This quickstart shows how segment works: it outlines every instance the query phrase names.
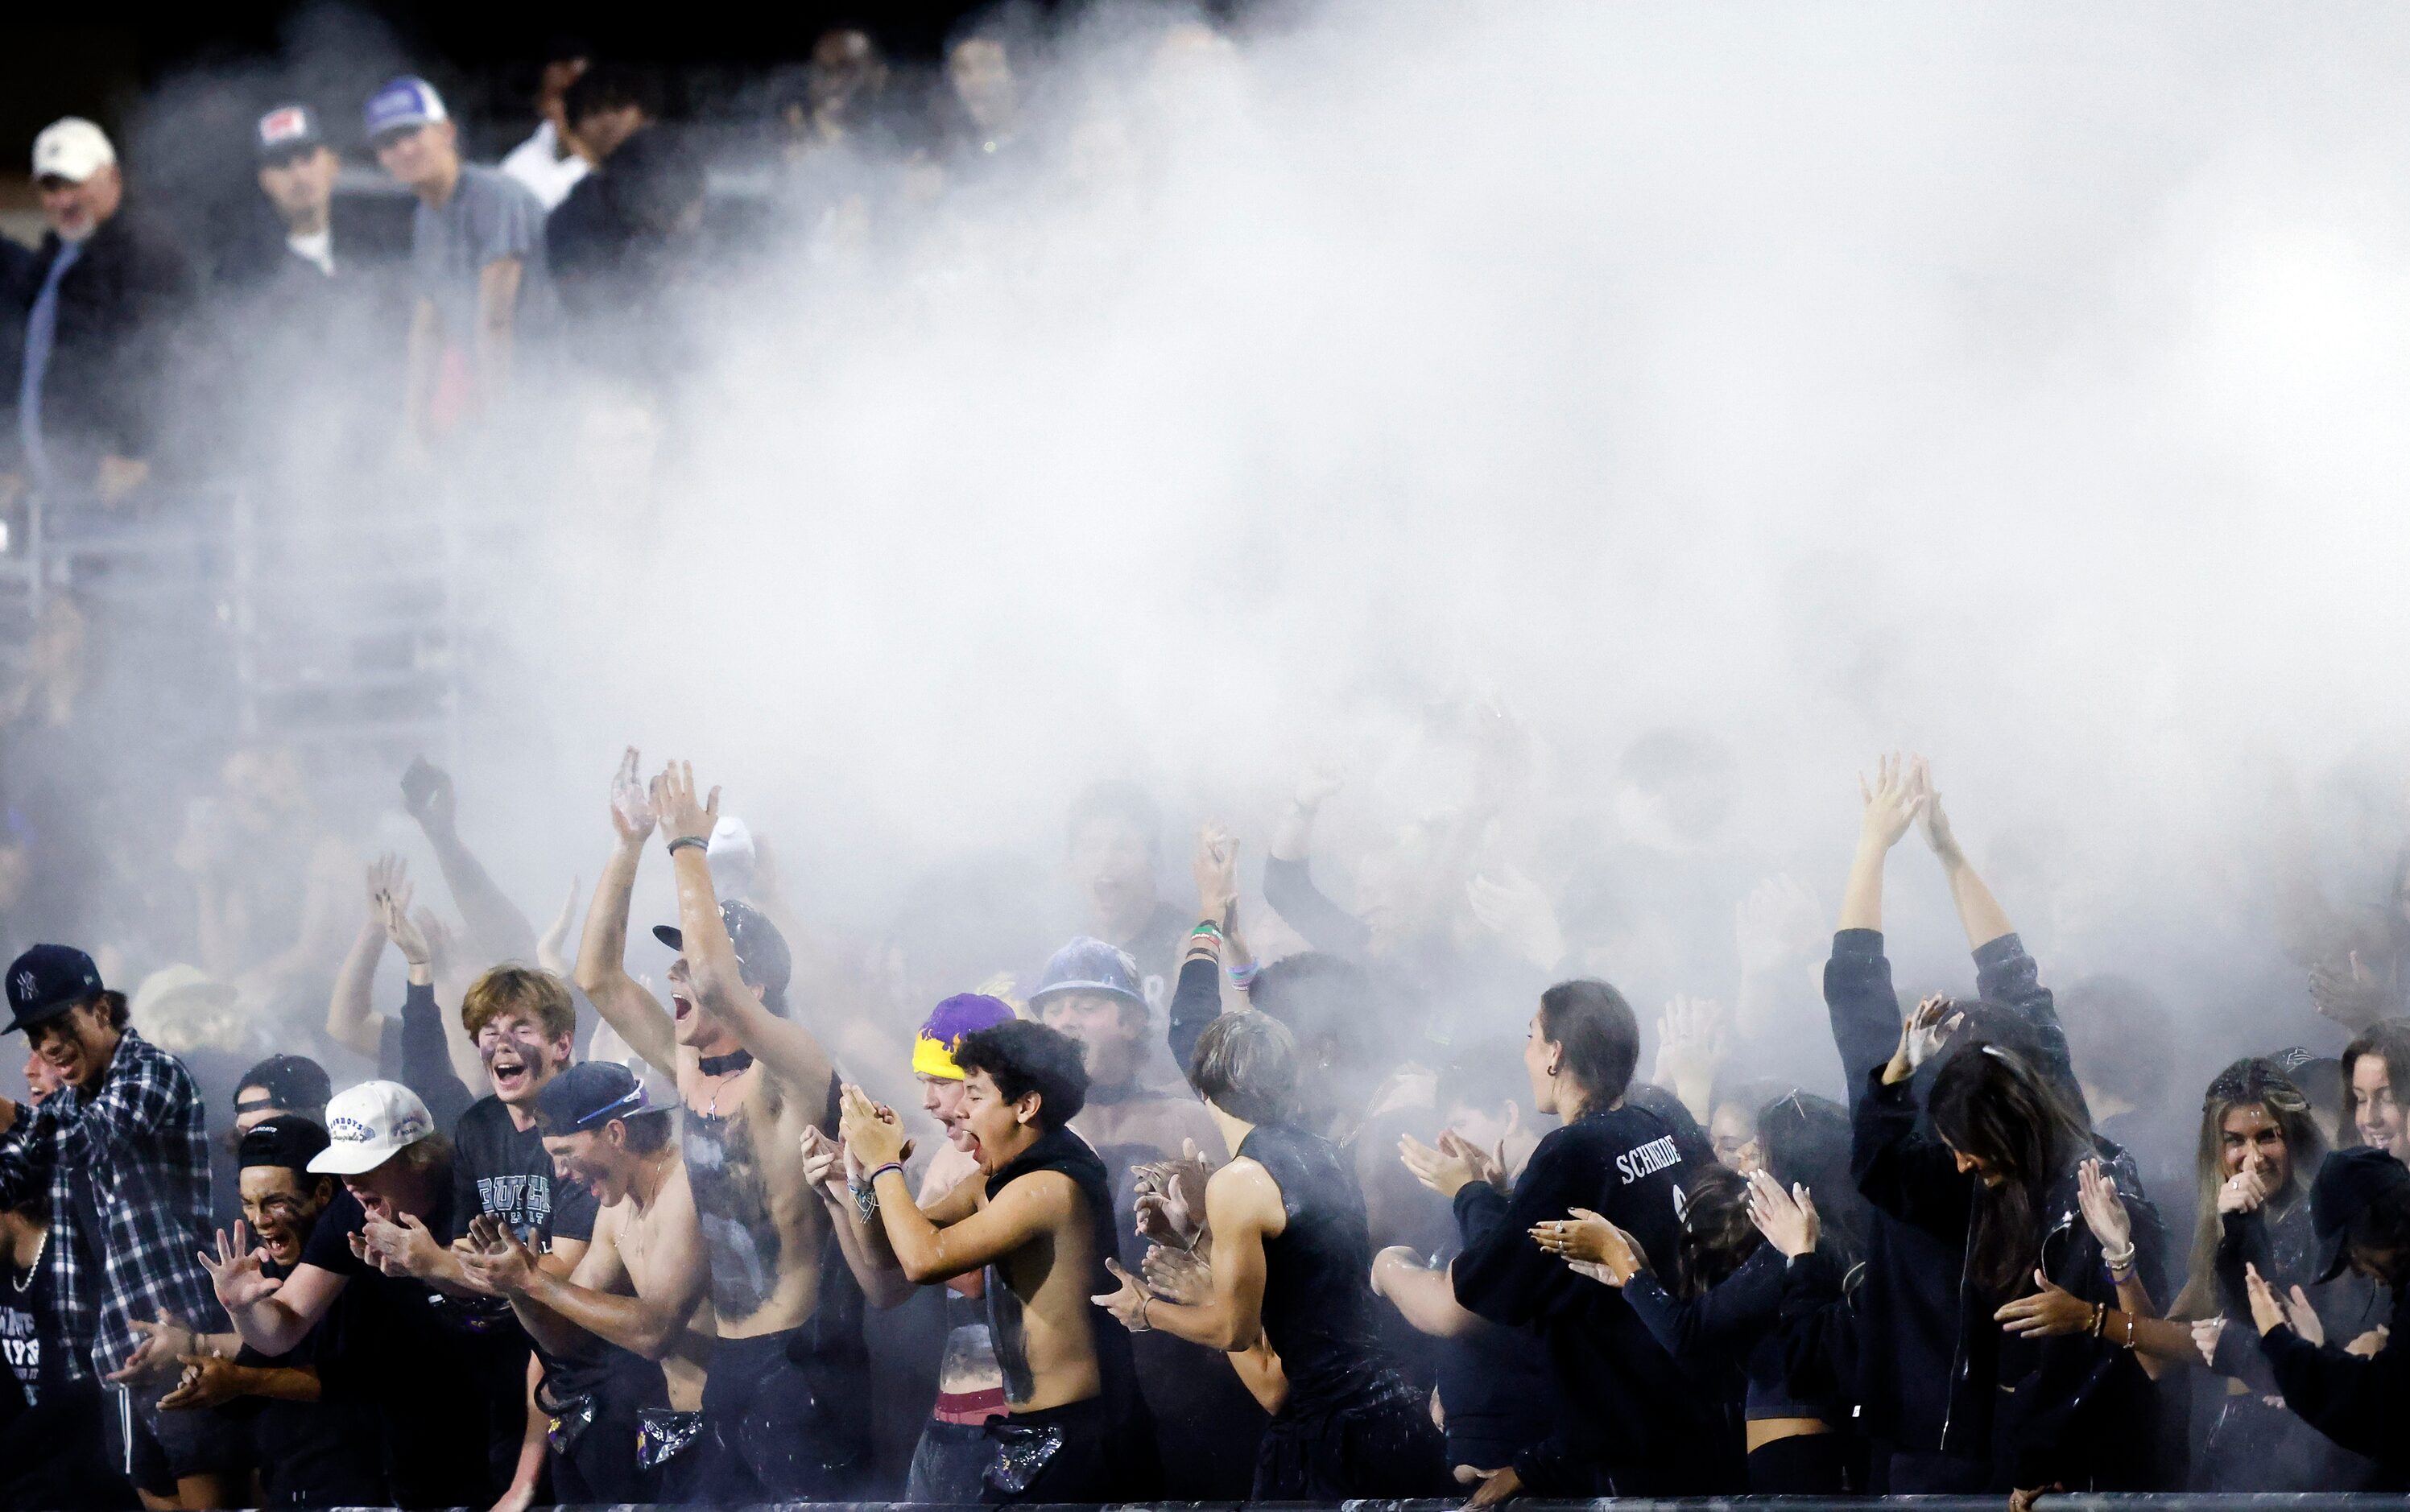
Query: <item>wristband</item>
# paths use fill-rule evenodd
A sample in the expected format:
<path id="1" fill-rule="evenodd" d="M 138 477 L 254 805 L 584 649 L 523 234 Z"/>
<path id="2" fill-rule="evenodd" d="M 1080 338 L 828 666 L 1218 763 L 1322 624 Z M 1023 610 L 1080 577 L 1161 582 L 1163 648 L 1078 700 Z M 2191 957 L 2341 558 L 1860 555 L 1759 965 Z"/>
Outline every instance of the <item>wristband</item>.
<path id="1" fill-rule="evenodd" d="M 667 844 L 666 850 L 674 855 L 682 849 L 692 847 L 699 850 L 707 850 L 708 836 L 684 836 L 671 839 Z"/>
<path id="2" fill-rule="evenodd" d="M 889 1161 L 874 1169 L 865 1178 L 865 1183 L 874 1187 L 878 1177 L 888 1171 L 893 1170 L 901 1176 L 904 1172 L 904 1167 L 900 1161 Z"/>
<path id="3" fill-rule="evenodd" d="M 1198 923 L 1191 931 L 1192 938 L 1209 936 L 1217 940 L 1224 938 L 1222 927 L 1214 921 L 1205 920 Z"/>
<path id="4" fill-rule="evenodd" d="M 1260 968 L 1260 963 L 1251 961 L 1242 967 L 1231 967 L 1227 969 L 1232 985 L 1241 992 L 1247 992 Z"/>

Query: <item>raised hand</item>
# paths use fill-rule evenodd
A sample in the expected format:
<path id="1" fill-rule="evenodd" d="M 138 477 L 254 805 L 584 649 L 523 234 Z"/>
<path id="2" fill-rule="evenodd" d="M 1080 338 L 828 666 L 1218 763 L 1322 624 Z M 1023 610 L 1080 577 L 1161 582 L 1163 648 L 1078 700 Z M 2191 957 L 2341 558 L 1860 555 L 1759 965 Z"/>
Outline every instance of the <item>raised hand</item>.
<path id="1" fill-rule="evenodd" d="M 1183 1141 L 1183 1154 L 1178 1159 L 1146 1164 L 1138 1168 L 1134 1179 L 1136 1230 L 1141 1236 L 1185 1250 L 1198 1248 L 1206 1234 L 1204 1189 L 1214 1168 L 1203 1158 L 1193 1138 Z"/>
<path id="2" fill-rule="evenodd" d="M 627 747 L 612 780 L 610 807 L 614 828 L 624 845 L 638 845 L 653 832 L 658 820 L 639 773 L 639 754 L 636 747 Z"/>
<path id="3" fill-rule="evenodd" d="M 2322 1321 L 2302 1287 L 2296 1285 L 2290 1287 L 2286 1308 L 2287 1318 L 2297 1333 L 2312 1345 L 2320 1345 L 2326 1343 Z"/>
<path id="4" fill-rule="evenodd" d="M 539 967 L 566 981 L 572 969 L 564 949 L 577 916 L 582 879 L 573 878 L 559 911 L 537 941 L 536 949 Z"/>
<path id="5" fill-rule="evenodd" d="M 1904 1017 L 1901 1039 L 1883 1078 L 1888 1084 L 1904 1080 L 1938 1053 L 1947 1040 L 1949 1019 L 1957 1011 L 1953 1000 L 1938 995 L 1924 999 L 1915 1010 Z"/>
<path id="6" fill-rule="evenodd" d="M 1212 1269 L 1205 1258 L 1186 1249 L 1155 1244 L 1150 1246 L 1141 1265 L 1145 1285 L 1158 1298 L 1178 1304 L 1198 1305 L 1209 1301 L 1212 1293 Z"/>
<path id="7" fill-rule="evenodd" d="M 1198 894 L 1198 918 L 1227 927 L 1235 913 L 1239 892 L 1237 860 L 1240 842 L 1219 824 L 1210 822 L 1200 828 L 1192 869 Z"/>
<path id="8" fill-rule="evenodd" d="M 1475 874 L 1467 884 L 1468 899 L 1475 919 L 1517 955 L 1544 969 L 1552 968 L 1564 957 L 1565 944 L 1556 907 L 1545 890 L 1516 868 L 1502 865 L 1495 873 Z"/>
<path id="9" fill-rule="evenodd" d="M 2096 1320 L 2096 1304 L 2083 1300 L 2056 1286 L 2039 1269 L 2033 1273 L 2038 1292 L 2007 1303 L 1996 1311 L 1995 1318 L 2008 1333 L 2022 1336 L 2046 1337 L 2090 1330 Z"/>
<path id="10" fill-rule="evenodd" d="M 2197 1320 L 2190 1324 L 2190 1331 L 2197 1351 L 2200 1354 L 2205 1367 L 2214 1368 L 2218 1346 L 2228 1324 L 2228 1318 L 2218 1317 Z"/>
<path id="11" fill-rule="evenodd" d="M 885 1165 L 901 1162 L 907 1147 L 899 1117 L 892 1111 L 876 1104 L 858 1085 L 844 1085 L 840 1093 L 841 1138 L 865 1170 L 873 1171 Z"/>
<path id="12" fill-rule="evenodd" d="M 654 782 L 650 800 L 661 823 L 671 838 L 695 837 L 708 840 L 719 821 L 717 809 L 720 790 L 715 786 L 706 797 L 699 797 L 690 763 L 675 761 L 668 763 Z"/>
<path id="13" fill-rule="evenodd" d="M 2388 993 L 2374 973 L 2367 967 L 2358 950 L 2348 952 L 2346 970 L 2324 963 L 2312 967 L 2308 980 L 2310 994 L 2317 1012 L 2357 1034 L 2395 1010 Z"/>
<path id="14" fill-rule="evenodd" d="M 392 940 L 410 966 L 429 967 L 433 952 L 419 921 L 410 910 L 414 892 L 405 880 L 398 889 L 389 889 L 378 894 L 377 905 L 387 938 Z"/>
<path id="15" fill-rule="evenodd" d="M 800 1141 L 804 1177 L 807 1185 L 834 1200 L 849 1199 L 847 1176 L 849 1167 L 845 1147 L 839 1141 L 832 1139 L 816 1127 L 806 1127 Z"/>
<path id="16" fill-rule="evenodd" d="M 2132 1222 L 2112 1176 L 2105 1172 L 2098 1158 L 2087 1159 L 2079 1166 L 2079 1204 L 2087 1225 L 2107 1256 L 2126 1255 L 2129 1261 L 2132 1258 Z"/>
<path id="17" fill-rule="evenodd" d="M 238 1218 L 230 1238 L 225 1230 L 216 1231 L 214 1251 L 201 1250 L 197 1258 L 210 1275 L 219 1302 L 231 1313 L 246 1308 L 270 1298 L 283 1287 L 283 1279 L 267 1276 L 263 1268 L 268 1255 L 264 1248 L 253 1249 L 245 1224 Z"/>
<path id="18" fill-rule="evenodd" d="M 421 756 L 415 756 L 401 777 L 400 785 L 406 810 L 429 835 L 449 834 L 455 829 L 455 796 L 452 778 Z"/>
<path id="19" fill-rule="evenodd" d="M 1917 785 L 1912 767 L 1896 753 L 1879 759 L 1872 782 L 1861 777 L 1863 806 L 1861 841 L 1887 851 L 1903 836 L 1923 807 L 1924 795 Z"/>
<path id="20" fill-rule="evenodd" d="M 1335 760 L 1323 760 L 1312 764 L 1299 777 L 1293 792 L 1293 801 L 1299 809 L 1314 811 L 1344 786 L 1347 775 L 1344 764 Z"/>
<path id="21" fill-rule="evenodd" d="M 1796 1258 L 1814 1252 L 1820 1237 L 1820 1221 L 1808 1187 L 1796 1184 L 1788 1191 L 1763 1168 L 1749 1175 L 1748 1199 L 1750 1220 L 1768 1243 L 1788 1258 Z"/>
<path id="22" fill-rule="evenodd" d="M 1910 778 L 1921 799 L 1919 820 L 1924 837 L 1932 852 L 1947 865 L 1963 859 L 1963 851 L 1951 827 L 1925 758 L 1917 755 L 1910 762 Z"/>
<path id="23" fill-rule="evenodd" d="M 1658 1050 L 1650 1082 L 1685 1097 L 1693 1092 L 1704 1101 L 1729 1051 L 1729 1018 L 1721 1005 L 1713 999 L 1678 995 L 1668 1001 L 1658 1021 Z"/>
<path id="24" fill-rule="evenodd" d="M 1488 1183 L 1502 1189 L 1507 1185 L 1503 1139 L 1492 1150 L 1485 1151 L 1474 1145 L 1451 1127 L 1440 1134 L 1440 1147 L 1468 1165 L 1473 1170 L 1474 1180 Z"/>
<path id="25" fill-rule="evenodd" d="M 382 929 L 385 916 L 385 897 L 398 894 L 407 904 L 411 892 L 406 863 L 399 854 L 388 852 L 382 855 L 366 869 L 367 916 Z"/>

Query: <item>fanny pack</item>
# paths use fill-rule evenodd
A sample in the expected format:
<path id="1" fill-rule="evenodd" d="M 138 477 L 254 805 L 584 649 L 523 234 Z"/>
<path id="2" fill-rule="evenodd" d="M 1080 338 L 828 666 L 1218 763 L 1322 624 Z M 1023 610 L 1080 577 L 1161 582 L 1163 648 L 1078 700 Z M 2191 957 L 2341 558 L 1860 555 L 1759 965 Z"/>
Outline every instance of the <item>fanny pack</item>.
<path id="1" fill-rule="evenodd" d="M 986 1485 L 999 1495 L 1015 1496 L 1024 1494 L 1066 1441 L 1060 1425 L 1027 1426 L 992 1418 L 986 1426 L 987 1433 L 997 1441 L 993 1459 L 982 1474 Z"/>
<path id="2" fill-rule="evenodd" d="M 597 1407 L 595 1394 L 588 1392 L 563 1398 L 555 1405 L 547 1407 L 546 1441 L 551 1451 L 565 1458 L 572 1454 L 575 1447 L 594 1422 Z"/>
<path id="3" fill-rule="evenodd" d="M 647 1407 L 638 1411 L 637 1466 L 640 1471 L 655 1471 L 683 1451 L 699 1436 L 704 1424 L 702 1412 Z"/>

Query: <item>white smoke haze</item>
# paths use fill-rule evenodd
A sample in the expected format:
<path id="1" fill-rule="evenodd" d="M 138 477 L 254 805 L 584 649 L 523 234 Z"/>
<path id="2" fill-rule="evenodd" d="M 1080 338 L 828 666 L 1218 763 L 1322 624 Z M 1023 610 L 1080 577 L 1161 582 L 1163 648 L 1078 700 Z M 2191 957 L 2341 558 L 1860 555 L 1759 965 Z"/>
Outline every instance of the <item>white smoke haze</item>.
<path id="1" fill-rule="evenodd" d="M 1440 5 L 1433 0 L 1345 0 L 1266 13 L 1218 42 L 1128 7 L 1078 17 L 1035 79 L 1031 124 L 986 182 L 882 205 L 871 235 L 799 238 L 714 305 L 680 442 L 650 454 L 612 410 L 584 423 L 616 463 L 578 471 L 510 617 L 535 702 L 459 774 L 500 874 L 539 923 L 573 870 L 590 879 L 604 849 L 603 789 L 620 746 L 689 758 L 777 848 L 806 912 L 875 931 L 916 875 L 951 854 L 998 850 L 1058 866 L 1063 804 L 1097 775 L 1146 781 L 1178 829 L 1221 816 L 1258 860 L 1299 767 L 1328 753 L 1355 764 L 1316 853 L 1343 902 L 1352 857 L 1461 785 L 1446 760 L 1401 760 L 1431 709 L 1503 703 L 1542 745 L 1544 791 L 1508 827 L 1500 856 L 1535 869 L 1613 831 L 1615 754 L 1652 726 L 1703 729 L 1735 751 L 1739 802 L 1718 850 L 1800 877 L 1833 909 L 1856 824 L 1855 776 L 1880 749 L 1922 749 L 2052 981 L 2118 968 L 2205 1014 L 2299 1026 L 2307 1004 L 2272 942 L 2264 874 L 2270 774 L 2334 769 L 2402 775 L 2410 257 L 2403 93 L 2410 17 L 2396 7 Z M 1892 888 L 1902 982 L 1965 978 L 1963 950 L 1928 862 L 1901 860 Z M 2396 837 L 2349 825 L 2331 838 L 2376 856 Z M 1188 894 L 1175 838 L 1166 894 Z M 1477 1005 L 1503 1030 L 1528 1008 Z"/>

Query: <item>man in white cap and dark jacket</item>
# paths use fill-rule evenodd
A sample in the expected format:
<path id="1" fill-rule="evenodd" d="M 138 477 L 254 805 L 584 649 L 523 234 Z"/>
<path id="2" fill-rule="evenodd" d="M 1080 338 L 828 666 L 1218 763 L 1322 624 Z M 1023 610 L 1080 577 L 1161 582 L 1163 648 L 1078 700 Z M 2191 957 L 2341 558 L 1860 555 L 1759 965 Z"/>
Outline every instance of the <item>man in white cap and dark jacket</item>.
<path id="1" fill-rule="evenodd" d="M 399 1232 L 422 1228 L 445 1245 L 456 1237 L 451 1149 L 418 1096 L 398 1083 L 372 1080 L 339 1093 L 326 1107 L 329 1145 L 308 1162 L 310 1173 L 337 1175 L 344 1189 L 313 1226 L 299 1258 L 280 1284 L 265 1274 L 266 1257 L 240 1224 L 204 1256 L 219 1300 L 246 1345 L 267 1356 L 290 1352 L 336 1306 L 346 1308 L 337 1356 L 319 1362 L 330 1388 L 340 1385 L 375 1401 L 385 1424 L 388 1486 L 399 1506 L 492 1506 L 510 1482 L 518 1447 L 515 1432 L 501 1444 L 480 1427 L 503 1418 L 524 1400 L 523 1346 L 504 1302 L 443 1292 L 383 1263 Z"/>
<path id="2" fill-rule="evenodd" d="M 124 209 L 124 186 L 115 148 L 100 126 L 78 116 L 53 122 L 36 137 L 30 167 L 49 232 L 8 298 L 21 330 L 20 362 L 7 396 L 14 401 L 17 456 L 6 493 L 29 484 L 69 502 L 91 498 L 112 504 L 148 481 L 162 426 L 160 411 L 174 327 L 189 304 L 193 284 L 186 261 L 171 242 Z"/>

